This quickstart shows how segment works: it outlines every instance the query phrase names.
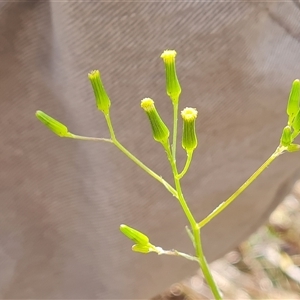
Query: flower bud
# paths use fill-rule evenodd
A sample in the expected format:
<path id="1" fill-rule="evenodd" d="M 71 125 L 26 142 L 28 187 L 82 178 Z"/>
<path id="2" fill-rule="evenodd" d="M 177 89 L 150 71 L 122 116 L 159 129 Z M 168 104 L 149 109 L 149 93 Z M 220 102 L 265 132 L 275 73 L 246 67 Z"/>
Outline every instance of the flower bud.
<path id="1" fill-rule="evenodd" d="M 68 128 L 63 124 L 56 120 L 50 116 L 43 112 L 38 110 L 35 115 L 36 115 L 37 119 L 40 121 L 53 132 L 59 136 L 62 137 L 67 137 L 71 135 L 68 131 Z"/>
<path id="2" fill-rule="evenodd" d="M 293 134 L 293 138 L 294 138 L 299 134 L 300 130 L 300 109 L 294 118 L 292 123 L 292 127 L 294 131 Z"/>
<path id="3" fill-rule="evenodd" d="M 98 70 L 94 70 L 89 73 L 88 76 L 92 85 L 96 101 L 97 108 L 105 114 L 109 113 L 110 104 L 110 100 L 105 90 L 100 76 L 100 72 Z"/>
<path id="4" fill-rule="evenodd" d="M 134 252 L 147 253 L 155 251 L 155 247 L 149 243 L 150 244 L 146 245 L 136 244 L 132 246 L 132 249 Z"/>
<path id="5" fill-rule="evenodd" d="M 288 102 L 287 109 L 287 113 L 289 117 L 288 124 L 291 125 L 295 117 L 299 110 L 300 92 L 300 83 L 299 79 L 295 79 L 293 83 L 291 89 Z"/>
<path id="6" fill-rule="evenodd" d="M 173 104 L 178 103 L 179 97 L 181 93 L 181 88 L 177 77 L 175 63 L 176 51 L 174 50 L 166 50 L 162 53 L 161 58 L 163 59 L 165 67 L 166 79 L 166 86 L 167 94 L 171 99 L 173 103 Z"/>
<path id="7" fill-rule="evenodd" d="M 292 141 L 292 131 L 290 126 L 286 126 L 283 130 L 280 142 L 281 145 L 286 147 L 290 145 Z"/>
<path id="8" fill-rule="evenodd" d="M 147 115 L 150 121 L 151 126 L 154 139 L 159 142 L 164 143 L 168 141 L 169 135 L 169 131 L 167 127 L 162 120 L 157 111 L 155 107 L 154 102 L 151 98 L 146 98 L 141 101 L 141 107 L 143 108 Z"/>
<path id="9" fill-rule="evenodd" d="M 149 239 L 147 236 L 140 232 L 126 225 L 122 224 L 121 226 L 120 224 L 120 231 L 126 236 L 137 244 L 142 245 L 140 246 L 145 246 L 149 244 Z"/>
<path id="10" fill-rule="evenodd" d="M 190 152 L 194 150 L 197 146 L 197 138 L 195 128 L 195 122 L 198 113 L 196 109 L 187 107 L 181 113 L 181 114 L 183 121 L 183 126 L 182 143 L 182 147 L 188 152 Z"/>

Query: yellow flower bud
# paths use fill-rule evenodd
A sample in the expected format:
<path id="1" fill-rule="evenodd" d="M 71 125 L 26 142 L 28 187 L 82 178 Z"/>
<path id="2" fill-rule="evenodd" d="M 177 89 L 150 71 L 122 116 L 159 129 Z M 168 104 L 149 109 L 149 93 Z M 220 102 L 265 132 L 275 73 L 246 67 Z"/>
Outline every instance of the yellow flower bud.
<path id="1" fill-rule="evenodd" d="M 149 119 L 151 125 L 153 136 L 155 140 L 162 143 L 166 143 L 168 141 L 169 135 L 169 130 L 162 120 L 157 111 L 155 107 L 154 102 L 151 98 L 146 98 L 141 101 L 141 106 L 144 110 L 146 113 Z"/>
<path id="2" fill-rule="evenodd" d="M 190 152 L 194 150 L 197 146 L 197 138 L 195 128 L 195 122 L 198 113 L 196 109 L 187 107 L 181 113 L 181 114 L 183 121 L 183 126 L 182 143 L 182 147 L 188 152 Z"/>
<path id="3" fill-rule="evenodd" d="M 181 93 L 181 88 L 177 77 L 176 70 L 175 62 L 176 52 L 175 50 L 166 50 L 162 53 L 161 58 L 163 59 L 165 67 L 166 79 L 166 88 L 167 94 L 171 99 L 174 104 L 178 103 L 179 97 Z"/>
<path id="4" fill-rule="evenodd" d="M 100 76 L 100 72 L 97 70 L 93 70 L 95 71 L 91 71 L 88 75 L 88 77 L 92 85 L 96 101 L 97 108 L 105 114 L 109 113 L 110 104 L 110 100 L 105 90 Z"/>
<path id="5" fill-rule="evenodd" d="M 288 124 L 291 125 L 295 117 L 299 110 L 300 94 L 300 83 L 299 79 L 295 79 L 293 83 L 291 89 L 288 102 L 287 109 L 287 113 L 289 117 Z"/>
<path id="6" fill-rule="evenodd" d="M 292 141 L 292 131 L 290 126 L 286 126 L 283 130 L 280 142 L 281 145 L 286 147 L 290 145 Z"/>
<path id="7" fill-rule="evenodd" d="M 121 226 L 120 224 L 120 231 L 126 236 L 137 244 L 139 244 L 142 246 L 148 245 L 149 243 L 149 239 L 147 236 L 140 232 L 126 225 L 122 224 Z"/>
<path id="8" fill-rule="evenodd" d="M 35 115 L 36 115 L 37 119 L 40 121 L 53 132 L 59 136 L 62 137 L 68 137 L 71 135 L 68 131 L 68 128 L 63 124 L 56 120 L 50 116 L 43 112 L 38 110 Z"/>

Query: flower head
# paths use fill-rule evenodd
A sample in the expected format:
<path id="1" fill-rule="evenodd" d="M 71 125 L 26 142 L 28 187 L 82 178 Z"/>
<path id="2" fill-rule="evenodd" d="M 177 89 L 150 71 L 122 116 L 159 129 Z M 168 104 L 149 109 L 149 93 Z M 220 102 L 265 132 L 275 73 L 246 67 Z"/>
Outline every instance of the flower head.
<path id="1" fill-rule="evenodd" d="M 181 94 L 181 88 L 177 77 L 176 70 L 175 62 L 176 52 L 175 50 L 166 50 L 162 53 L 161 58 L 163 59 L 165 67 L 166 79 L 166 90 L 168 95 L 171 99 L 174 104 L 178 103 L 180 94 Z"/>
<path id="2" fill-rule="evenodd" d="M 141 107 L 143 108 L 147 115 L 149 119 L 151 126 L 154 139 L 159 142 L 163 143 L 167 143 L 169 136 L 169 130 L 159 115 L 155 107 L 154 102 L 151 98 L 146 98 L 141 101 Z"/>
<path id="3" fill-rule="evenodd" d="M 196 109 L 187 107 L 181 113 L 181 114 L 183 121 L 183 128 L 182 143 L 182 147 L 187 151 L 193 151 L 197 146 L 197 138 L 195 128 L 195 121 L 197 117 L 198 113 Z"/>
<path id="4" fill-rule="evenodd" d="M 104 88 L 103 83 L 100 76 L 100 72 L 97 70 L 93 70 L 95 71 L 91 71 L 88 75 L 88 77 L 92 85 L 96 101 L 97 108 L 103 112 L 104 114 L 108 114 L 109 113 L 110 103 L 111 105 L 110 100 Z"/>
<path id="5" fill-rule="evenodd" d="M 68 128 L 63 124 L 58 121 L 45 113 L 39 110 L 37 110 L 35 116 L 36 114 L 37 119 L 41 122 L 53 132 L 59 136 L 62 137 L 67 137 L 71 135 L 68 131 Z"/>

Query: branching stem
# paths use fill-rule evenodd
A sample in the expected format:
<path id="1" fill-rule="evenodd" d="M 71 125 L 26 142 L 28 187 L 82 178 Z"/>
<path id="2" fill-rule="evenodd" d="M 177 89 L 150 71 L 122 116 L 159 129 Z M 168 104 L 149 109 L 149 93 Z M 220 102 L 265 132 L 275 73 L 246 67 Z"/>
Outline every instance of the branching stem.
<path id="1" fill-rule="evenodd" d="M 111 139 L 115 146 L 118 148 L 128 157 L 151 176 L 164 185 L 167 189 L 173 196 L 177 198 L 178 196 L 177 191 L 167 182 L 164 179 L 149 168 L 132 154 L 117 140 L 115 135 L 109 114 L 108 113 L 105 117 L 109 130 L 111 137 Z"/>
<path id="2" fill-rule="evenodd" d="M 202 228 L 220 213 L 228 206 L 255 180 L 274 160 L 286 150 L 286 147 L 280 146 L 279 146 L 271 156 L 254 172 L 252 176 L 251 175 L 247 181 L 237 190 L 226 200 L 220 204 L 217 208 L 200 222 L 199 223 L 199 227 Z"/>

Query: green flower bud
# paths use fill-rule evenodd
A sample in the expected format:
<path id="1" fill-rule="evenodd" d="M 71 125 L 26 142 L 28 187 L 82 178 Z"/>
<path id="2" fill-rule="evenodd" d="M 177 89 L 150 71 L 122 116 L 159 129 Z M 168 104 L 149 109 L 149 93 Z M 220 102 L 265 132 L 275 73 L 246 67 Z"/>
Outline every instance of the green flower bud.
<path id="1" fill-rule="evenodd" d="M 195 128 L 195 122 L 198 113 L 196 109 L 187 107 L 181 113 L 181 114 L 183 121 L 183 126 L 182 143 L 182 147 L 188 152 L 193 151 L 197 146 L 197 138 Z"/>
<path id="2" fill-rule="evenodd" d="M 62 137 L 68 137 L 71 135 L 68 131 L 68 128 L 63 124 L 56 120 L 50 116 L 43 112 L 38 110 L 35 115 L 36 115 L 37 119 L 40 121 L 53 132 L 59 136 Z"/>
<path id="3" fill-rule="evenodd" d="M 174 50 L 166 50 L 162 53 L 161 58 L 163 59 L 165 67 L 166 79 L 166 88 L 167 94 L 171 99 L 174 104 L 178 103 L 179 97 L 181 93 L 181 88 L 177 77 L 175 63 L 176 51 Z"/>
<path id="4" fill-rule="evenodd" d="M 136 244 L 132 246 L 132 249 L 134 252 L 147 253 L 155 251 L 154 246 L 149 243 L 150 244 L 146 245 Z"/>
<path id="5" fill-rule="evenodd" d="M 147 115 L 150 121 L 151 126 L 154 139 L 159 142 L 164 143 L 168 141 L 169 135 L 169 131 L 167 127 L 162 120 L 157 111 L 155 107 L 154 102 L 151 98 L 146 98 L 141 101 L 141 107 L 143 108 Z"/>
<path id="6" fill-rule="evenodd" d="M 149 239 L 147 236 L 140 232 L 126 225 L 122 224 L 121 226 L 120 224 L 120 231 L 127 237 L 133 241 L 137 244 L 142 245 L 140 246 L 145 246 L 149 244 Z"/>
<path id="7" fill-rule="evenodd" d="M 299 110 L 300 92 L 300 82 L 297 78 L 293 83 L 291 89 L 288 102 L 287 109 L 287 113 L 289 117 L 288 124 L 291 125 L 295 117 Z"/>
<path id="8" fill-rule="evenodd" d="M 281 145 L 286 147 L 290 145 L 292 141 L 292 131 L 290 126 L 286 126 L 283 130 L 280 142 Z"/>
<path id="9" fill-rule="evenodd" d="M 97 108 L 105 114 L 109 113 L 110 104 L 110 100 L 105 90 L 100 76 L 100 72 L 97 70 L 93 70 L 95 71 L 91 71 L 88 75 L 89 80 L 90 79 L 95 96 Z"/>
<path id="10" fill-rule="evenodd" d="M 300 145 L 296 144 L 291 144 L 287 147 L 287 151 L 290 152 L 296 152 L 300 150 Z"/>
<path id="11" fill-rule="evenodd" d="M 300 109 L 294 118 L 292 123 L 292 127 L 294 131 L 293 134 L 293 138 L 294 138 L 299 134 L 300 128 Z"/>

